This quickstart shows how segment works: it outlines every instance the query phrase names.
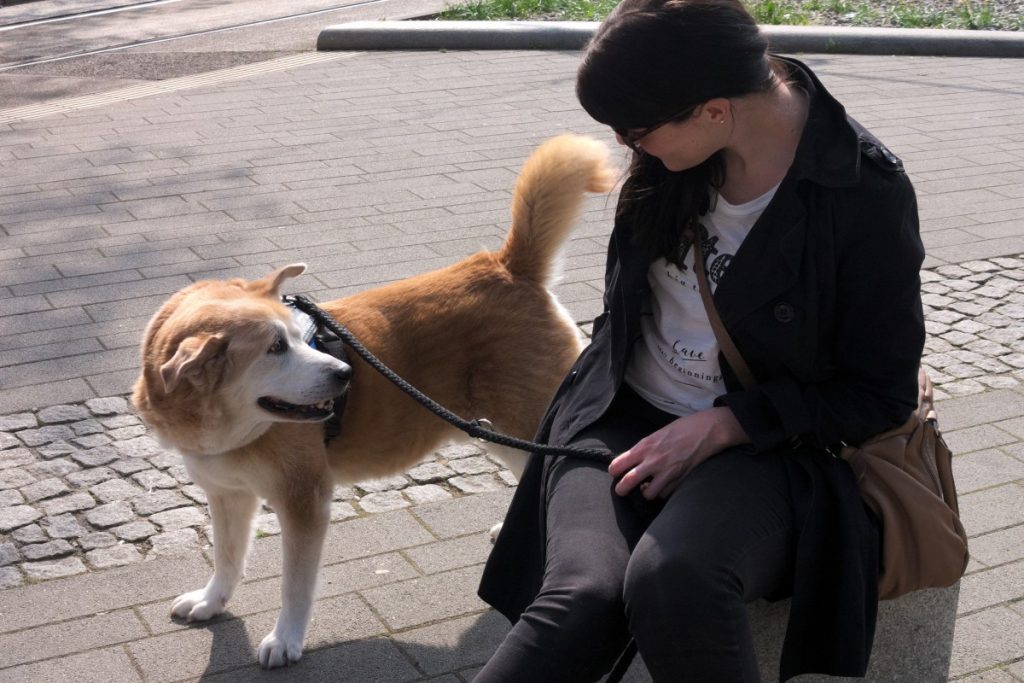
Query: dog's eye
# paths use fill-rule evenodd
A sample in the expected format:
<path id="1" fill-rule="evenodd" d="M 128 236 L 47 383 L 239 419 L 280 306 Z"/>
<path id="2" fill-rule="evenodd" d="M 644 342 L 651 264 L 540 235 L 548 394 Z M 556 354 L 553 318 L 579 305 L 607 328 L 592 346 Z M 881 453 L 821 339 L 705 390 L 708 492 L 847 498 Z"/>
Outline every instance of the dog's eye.
<path id="1" fill-rule="evenodd" d="M 272 354 L 276 355 L 284 353 L 288 348 L 286 340 L 282 337 L 277 338 L 268 350 L 268 354 Z"/>

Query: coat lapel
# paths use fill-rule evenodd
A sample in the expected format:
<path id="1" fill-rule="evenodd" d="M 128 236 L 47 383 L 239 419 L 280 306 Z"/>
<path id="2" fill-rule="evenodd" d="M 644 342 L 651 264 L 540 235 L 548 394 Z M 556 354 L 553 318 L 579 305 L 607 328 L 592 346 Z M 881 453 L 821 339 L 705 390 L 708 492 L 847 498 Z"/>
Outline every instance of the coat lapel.
<path id="1" fill-rule="evenodd" d="M 730 327 L 792 287 L 797 281 L 803 256 L 807 230 L 806 211 L 791 178 L 787 178 L 779 188 L 775 197 L 744 240 L 715 291 L 714 300 L 724 323 Z"/>

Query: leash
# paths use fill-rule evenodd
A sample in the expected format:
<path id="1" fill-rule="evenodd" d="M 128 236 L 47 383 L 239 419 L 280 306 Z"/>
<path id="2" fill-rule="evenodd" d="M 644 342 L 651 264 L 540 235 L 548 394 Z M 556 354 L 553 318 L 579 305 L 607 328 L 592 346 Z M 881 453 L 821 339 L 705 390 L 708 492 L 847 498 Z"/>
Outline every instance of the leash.
<path id="1" fill-rule="evenodd" d="M 472 437 L 524 451 L 553 456 L 570 456 L 608 464 L 612 456 L 606 451 L 568 446 L 557 446 L 542 444 L 508 435 L 495 430 L 488 419 L 466 420 L 438 403 L 403 379 L 364 347 L 352 333 L 305 296 L 299 295 L 283 296 L 285 303 L 307 314 L 319 325 L 329 330 L 371 366 L 400 389 L 443 420 Z"/>
<path id="2" fill-rule="evenodd" d="M 606 451 L 568 446 L 554 446 L 517 438 L 495 431 L 492 424 L 487 419 L 466 420 L 441 405 L 403 379 L 364 347 L 352 333 L 304 295 L 290 295 L 282 298 L 286 304 L 310 316 L 320 328 L 325 328 L 335 335 L 371 366 L 400 389 L 443 420 L 472 437 L 500 445 L 542 455 L 570 456 L 607 464 L 613 457 Z M 636 641 L 631 639 L 608 675 L 605 683 L 619 683 L 627 671 L 637 651 Z"/>

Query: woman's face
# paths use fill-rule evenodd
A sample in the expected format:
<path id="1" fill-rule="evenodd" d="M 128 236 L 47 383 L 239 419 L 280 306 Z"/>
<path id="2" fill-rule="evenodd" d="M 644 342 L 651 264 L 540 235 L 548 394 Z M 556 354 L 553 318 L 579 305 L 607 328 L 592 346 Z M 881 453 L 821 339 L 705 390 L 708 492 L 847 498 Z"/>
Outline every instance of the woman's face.
<path id="1" fill-rule="evenodd" d="M 717 99 L 699 106 L 691 117 L 681 120 L 670 121 L 647 131 L 632 131 L 616 132 L 616 139 L 621 144 L 631 146 L 659 159 L 669 171 L 680 171 L 695 167 L 705 161 L 727 144 L 730 126 L 724 125 L 729 111 L 728 100 Z"/>

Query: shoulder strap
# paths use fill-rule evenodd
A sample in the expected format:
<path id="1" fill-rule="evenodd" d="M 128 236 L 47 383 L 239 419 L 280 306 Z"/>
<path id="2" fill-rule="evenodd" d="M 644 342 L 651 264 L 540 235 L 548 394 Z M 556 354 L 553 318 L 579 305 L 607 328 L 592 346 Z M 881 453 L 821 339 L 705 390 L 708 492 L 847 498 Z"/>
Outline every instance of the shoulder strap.
<path id="1" fill-rule="evenodd" d="M 706 272 L 700 237 L 695 232 L 692 228 L 687 228 L 683 234 L 690 240 L 694 253 L 694 267 L 698 283 L 698 287 L 712 328 L 724 355 L 745 389 L 753 389 L 757 383 L 753 374 L 747 365 L 728 332 L 717 311 L 711 294 Z"/>

